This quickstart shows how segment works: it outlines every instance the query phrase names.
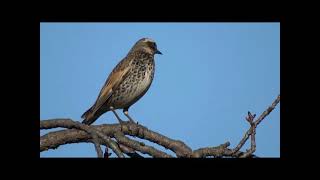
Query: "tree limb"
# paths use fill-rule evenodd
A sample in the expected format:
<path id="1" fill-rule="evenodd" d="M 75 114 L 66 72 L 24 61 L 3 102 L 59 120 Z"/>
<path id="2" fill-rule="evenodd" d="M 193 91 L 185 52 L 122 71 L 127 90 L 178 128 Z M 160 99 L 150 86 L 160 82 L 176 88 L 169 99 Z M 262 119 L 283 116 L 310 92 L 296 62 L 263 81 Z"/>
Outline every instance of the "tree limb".
<path id="1" fill-rule="evenodd" d="M 60 127 L 67 128 L 67 129 L 48 133 L 40 137 L 40 152 L 50 149 L 58 148 L 61 145 L 73 143 L 89 142 L 94 144 L 99 158 L 104 156 L 99 144 L 106 146 L 105 157 L 109 157 L 108 147 L 110 148 L 115 152 L 118 157 L 124 157 L 123 153 L 131 157 L 143 157 L 136 152 L 147 154 L 153 157 L 172 157 L 172 156 L 151 146 L 146 145 L 143 143 L 125 136 L 127 135 L 144 139 L 157 144 L 175 153 L 177 157 L 194 157 L 198 158 L 211 157 L 255 157 L 254 153 L 256 149 L 255 136 L 256 132 L 256 128 L 261 121 L 273 110 L 280 101 L 280 94 L 278 96 L 271 106 L 261 114 L 257 120 L 254 120 L 255 116 L 248 112 L 246 119 L 250 124 L 250 128 L 235 148 L 229 150 L 230 143 L 228 142 L 215 147 L 208 147 L 200 148 L 194 151 L 183 142 L 179 140 L 174 140 L 151 130 L 141 125 L 127 122 L 122 124 L 111 124 L 93 125 L 89 126 L 70 119 L 62 119 L 40 120 L 40 129 L 48 129 Z M 251 148 L 245 152 L 241 152 L 240 150 L 249 138 L 251 136 Z M 113 137 L 115 141 L 111 139 Z"/>
<path id="2" fill-rule="evenodd" d="M 247 154 L 252 154 L 255 150 L 255 132 L 256 128 L 261 121 L 273 110 L 280 101 L 280 95 L 277 96 L 277 97 L 272 104 L 272 105 L 267 108 L 259 117 L 255 122 L 254 119 L 256 115 L 251 115 L 250 111 L 249 113 L 248 111 L 248 117 L 247 115 L 246 119 L 250 124 L 251 125 L 249 130 L 246 132 L 244 136 L 236 147 L 232 150 L 232 154 L 233 154 L 240 150 L 245 143 L 251 135 L 251 145 L 252 145 L 249 153 Z M 249 155 L 245 155 L 245 157 L 247 156 Z"/>
<path id="3" fill-rule="evenodd" d="M 172 157 L 172 156 L 168 154 L 158 150 L 151 146 L 148 146 L 142 143 L 131 139 L 127 137 L 121 132 L 117 132 L 116 134 L 115 132 L 115 137 L 118 141 L 120 143 L 133 148 L 138 151 L 142 153 L 151 155 L 153 157 L 160 158 L 167 158 Z"/>
<path id="4" fill-rule="evenodd" d="M 103 157 L 101 148 L 99 147 L 97 137 L 99 137 L 106 142 L 111 149 L 116 153 L 118 157 L 124 157 L 124 156 L 119 148 L 116 143 L 112 141 L 109 137 L 105 135 L 98 130 L 94 129 L 94 127 L 93 126 L 89 126 L 76 121 L 74 121 L 70 119 L 53 119 L 55 120 L 46 121 L 46 123 L 43 122 L 45 121 L 40 121 L 40 129 L 47 129 L 59 127 L 67 128 L 72 129 L 78 129 L 87 132 L 87 134 L 91 135 L 92 141 L 94 142 L 98 155 L 98 157 Z M 40 147 L 41 145 L 41 137 L 40 139 Z"/>

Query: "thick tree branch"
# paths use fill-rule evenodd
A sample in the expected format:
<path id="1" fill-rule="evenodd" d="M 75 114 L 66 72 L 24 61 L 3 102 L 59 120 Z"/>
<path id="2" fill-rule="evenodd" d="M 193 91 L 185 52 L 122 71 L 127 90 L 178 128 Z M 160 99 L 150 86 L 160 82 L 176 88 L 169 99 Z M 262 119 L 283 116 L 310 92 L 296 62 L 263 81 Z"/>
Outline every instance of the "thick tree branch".
<path id="1" fill-rule="evenodd" d="M 151 155 L 153 157 L 159 158 L 159 157 L 163 158 L 167 158 L 172 157 L 172 156 L 168 154 L 158 150 L 151 146 L 148 146 L 143 143 L 133 140 L 127 137 L 121 132 L 117 132 L 116 134 L 115 132 L 115 137 L 118 141 L 120 143 L 133 148 L 138 151 L 142 153 Z"/>
<path id="2" fill-rule="evenodd" d="M 144 157 L 137 153 L 134 149 L 129 147 L 122 144 L 119 144 L 119 146 L 122 152 L 129 156 L 129 157 L 134 158 L 144 158 Z"/>
<path id="3" fill-rule="evenodd" d="M 74 121 L 70 119 L 53 119 L 55 120 L 45 121 L 48 123 L 43 123 L 43 121 L 40 121 L 40 129 L 47 129 L 59 127 L 67 128 L 72 129 L 78 129 L 87 132 L 93 139 L 92 141 L 94 142 L 98 155 L 98 157 L 103 157 L 102 155 L 102 151 L 99 144 L 98 143 L 97 137 L 99 137 L 106 142 L 111 149 L 116 153 L 118 157 L 124 157 L 124 156 L 119 148 L 116 143 L 112 141 L 109 137 L 105 135 L 98 130 L 94 129 L 94 127 L 93 126 L 89 126 L 76 121 Z M 40 140 L 40 146 L 41 144 L 41 138 Z"/>
<path id="4" fill-rule="evenodd" d="M 153 157 L 172 157 L 172 156 L 151 146 L 146 145 L 143 143 L 125 136 L 127 135 L 144 139 L 157 144 L 175 153 L 177 157 L 255 157 L 253 154 L 256 149 L 255 137 L 257 125 L 276 107 L 280 100 L 280 94 L 269 108 L 261 114 L 257 120 L 254 120 L 255 116 L 249 112 L 246 118 L 250 124 L 250 128 L 244 135 L 244 136 L 234 149 L 229 149 L 230 143 L 227 142 L 216 147 L 210 147 L 200 148 L 194 151 L 183 142 L 181 141 L 172 139 L 151 130 L 141 125 L 132 123 L 114 124 L 93 125 L 89 126 L 82 124 L 79 122 L 68 119 L 62 119 L 40 120 L 40 129 L 48 129 L 60 127 L 69 128 L 66 130 L 62 130 L 48 133 L 40 137 L 40 152 L 50 149 L 58 148 L 61 145 L 72 143 L 89 142 L 94 144 L 99 158 L 104 156 L 103 155 L 100 144 L 110 148 L 115 152 L 118 157 L 124 157 L 123 152 L 130 157 L 143 157 L 136 152 L 147 154 Z M 251 148 L 245 152 L 241 152 L 240 150 L 249 138 L 251 136 Z M 105 157 L 109 157 L 108 148 L 106 148 Z M 112 140 L 113 137 L 116 141 Z"/>
<path id="5" fill-rule="evenodd" d="M 227 147 L 231 144 L 228 142 L 225 143 L 220 145 L 216 147 L 212 147 L 200 148 L 194 151 L 193 153 L 193 157 L 197 157 L 197 158 L 210 156 L 214 156 L 219 157 L 224 156 L 226 151 L 227 151 Z"/>

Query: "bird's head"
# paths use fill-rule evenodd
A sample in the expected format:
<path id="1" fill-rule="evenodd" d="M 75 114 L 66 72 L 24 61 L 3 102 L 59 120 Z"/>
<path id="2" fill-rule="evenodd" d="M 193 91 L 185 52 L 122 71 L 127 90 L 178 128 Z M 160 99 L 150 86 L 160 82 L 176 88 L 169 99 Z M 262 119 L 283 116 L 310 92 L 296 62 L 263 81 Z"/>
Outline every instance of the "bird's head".
<path id="1" fill-rule="evenodd" d="M 134 50 L 138 50 L 143 51 L 147 53 L 152 55 L 157 54 L 162 54 L 157 48 L 157 46 L 154 40 L 153 40 L 149 38 L 143 38 L 136 42 L 136 43 L 133 47 L 132 49 Z"/>

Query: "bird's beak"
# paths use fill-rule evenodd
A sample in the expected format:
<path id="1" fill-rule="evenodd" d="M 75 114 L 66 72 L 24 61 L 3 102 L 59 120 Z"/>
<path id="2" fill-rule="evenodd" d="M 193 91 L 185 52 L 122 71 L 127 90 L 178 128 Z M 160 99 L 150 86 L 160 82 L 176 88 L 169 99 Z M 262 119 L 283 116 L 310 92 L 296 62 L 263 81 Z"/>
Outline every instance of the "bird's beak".
<path id="1" fill-rule="evenodd" d="M 162 56 L 162 53 L 158 50 L 156 50 L 155 54 L 161 54 Z"/>

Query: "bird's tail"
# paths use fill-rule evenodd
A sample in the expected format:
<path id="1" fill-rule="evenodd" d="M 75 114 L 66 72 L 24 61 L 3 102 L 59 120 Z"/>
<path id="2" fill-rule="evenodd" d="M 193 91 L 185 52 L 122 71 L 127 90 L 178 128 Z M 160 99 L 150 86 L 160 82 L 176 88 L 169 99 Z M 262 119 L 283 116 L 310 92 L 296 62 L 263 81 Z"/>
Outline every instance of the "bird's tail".
<path id="1" fill-rule="evenodd" d="M 91 106 L 91 108 L 86 111 L 86 112 L 82 114 L 81 118 L 85 119 L 81 122 L 84 124 L 90 125 L 91 124 L 95 121 L 98 117 L 94 115 L 96 113 L 93 113 L 92 108 Z"/>

